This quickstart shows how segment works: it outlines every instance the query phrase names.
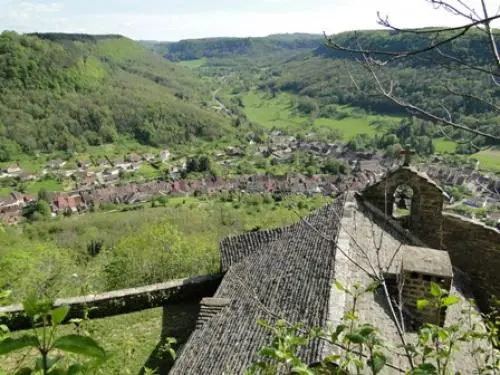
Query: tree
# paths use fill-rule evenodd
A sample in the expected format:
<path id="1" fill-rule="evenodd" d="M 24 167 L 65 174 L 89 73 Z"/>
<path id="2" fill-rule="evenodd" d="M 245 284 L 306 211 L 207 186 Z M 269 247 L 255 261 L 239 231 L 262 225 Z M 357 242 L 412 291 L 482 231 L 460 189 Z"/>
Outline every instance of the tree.
<path id="1" fill-rule="evenodd" d="M 45 217 L 49 217 L 51 214 L 51 208 L 49 203 L 45 200 L 39 200 L 35 205 L 35 212 L 38 212 L 41 216 Z"/>
<path id="2" fill-rule="evenodd" d="M 397 82 L 384 76 L 383 69 L 391 65 L 400 64 L 404 61 L 424 61 L 434 66 L 449 70 L 459 70 L 472 74 L 491 76 L 492 85 L 500 87 L 500 57 L 496 40 L 498 33 L 492 29 L 492 22 L 500 18 L 498 11 L 492 16 L 486 0 L 481 0 L 481 10 L 477 11 L 473 8 L 470 1 L 456 0 L 425 0 L 438 9 L 444 10 L 464 19 L 464 24 L 457 27 L 406 29 L 395 26 L 389 19 L 378 14 L 378 23 L 388 29 L 388 37 L 395 37 L 394 43 L 389 43 L 392 47 L 378 50 L 368 47 L 364 47 L 361 38 L 355 32 L 349 43 L 339 43 L 334 36 L 329 38 L 325 35 L 327 47 L 346 53 L 354 57 L 366 70 L 371 77 L 374 88 L 384 98 L 415 116 L 438 125 L 444 137 L 450 138 L 458 132 L 460 136 L 460 143 L 467 144 L 476 150 L 481 146 L 500 145 L 500 133 L 499 126 L 488 126 L 477 120 L 471 123 L 463 121 L 450 111 L 443 98 L 435 97 L 441 110 L 437 111 L 415 105 L 411 98 L 403 96 Z M 467 87 L 459 87 L 463 80 L 441 82 L 452 98 L 463 98 L 470 102 L 480 103 L 496 112 L 500 110 L 496 102 L 482 97 L 473 92 L 467 91 Z M 457 49 L 456 44 L 459 40 L 475 33 L 479 39 L 478 44 L 488 49 L 485 54 L 484 49 L 476 48 L 464 52 Z M 357 89 L 361 89 L 353 75 L 349 72 L 352 82 Z M 370 44 L 364 39 L 365 45 Z"/>

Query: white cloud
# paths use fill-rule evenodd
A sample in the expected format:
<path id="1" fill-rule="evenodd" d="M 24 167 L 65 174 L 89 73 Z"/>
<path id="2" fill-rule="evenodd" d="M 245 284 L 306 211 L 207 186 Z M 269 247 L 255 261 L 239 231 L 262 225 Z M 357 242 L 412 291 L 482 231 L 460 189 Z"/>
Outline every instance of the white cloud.
<path id="1" fill-rule="evenodd" d="M 443 10 L 436 10 L 424 0 L 330 0 L 317 7 L 312 0 L 310 9 L 304 12 L 294 11 L 287 11 L 286 0 L 264 0 L 270 2 L 279 2 L 283 4 L 281 11 L 252 12 L 223 9 L 215 9 L 209 12 L 175 12 L 175 6 L 171 6 L 172 12 L 164 12 L 151 13 L 151 9 L 133 13 L 129 12 L 83 13 L 73 14 L 65 10 L 63 2 L 44 3 L 33 1 L 12 2 L 3 8 L 8 10 L 0 15 L 0 24 L 7 29 L 15 29 L 21 31 L 50 31 L 100 33 L 118 33 L 137 39 L 171 40 L 217 36 L 261 36 L 273 33 L 289 32 L 334 33 L 346 30 L 378 28 L 376 21 L 378 10 L 384 15 L 388 14 L 392 22 L 401 27 L 415 27 L 437 25 L 454 25 L 461 24 L 465 21 Z M 497 4 L 492 4 L 491 8 L 496 10 Z"/>

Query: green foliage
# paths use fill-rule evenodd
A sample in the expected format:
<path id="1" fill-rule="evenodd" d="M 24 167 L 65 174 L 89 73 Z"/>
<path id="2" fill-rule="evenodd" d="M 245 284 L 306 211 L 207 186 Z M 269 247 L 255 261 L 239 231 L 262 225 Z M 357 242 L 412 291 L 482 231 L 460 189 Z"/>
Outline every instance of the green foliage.
<path id="1" fill-rule="evenodd" d="M 33 369 L 26 367 L 22 369 L 23 373 L 58 374 L 76 374 L 83 373 L 96 368 L 107 359 L 107 353 L 95 340 L 87 336 L 74 334 L 66 335 L 58 335 L 59 325 L 64 322 L 70 310 L 69 306 L 62 306 L 52 309 L 52 302 L 47 300 L 38 300 L 31 298 L 24 303 L 25 312 L 32 321 L 33 329 L 32 334 L 27 334 L 17 337 L 8 337 L 0 341 L 0 355 L 7 355 L 13 352 L 29 348 L 35 348 L 39 355 L 35 360 L 35 365 Z M 71 353 L 92 359 L 85 363 L 67 363 L 59 365 L 64 358 L 63 353 Z M 52 356 L 55 350 L 59 354 L 56 358 Z"/>
<path id="2" fill-rule="evenodd" d="M 318 46 L 322 39 L 322 35 L 306 34 L 295 33 L 297 34 L 278 34 L 263 38 L 258 37 L 248 38 L 210 38 L 194 40 L 185 40 L 173 43 L 159 43 L 153 44 L 152 48 L 173 61 L 183 61 L 196 60 L 192 64 L 199 65 L 202 58 L 237 58 L 240 56 L 249 56 L 253 58 L 264 58 L 274 54 L 282 54 L 287 55 L 287 52 L 294 52 L 298 50 L 309 50 Z"/>
<path id="3" fill-rule="evenodd" d="M 234 193 L 231 198 L 222 202 L 218 196 L 193 198 L 159 197 L 154 200 L 160 208 L 143 207 L 143 209 L 121 212 L 123 207 L 132 208 L 141 206 L 113 205 L 108 212 L 89 213 L 83 216 L 59 217 L 48 220 L 33 221 L 23 224 L 22 233 L 15 228 L 6 228 L 0 235 L 0 286 L 9 286 L 18 300 L 33 292 L 41 296 L 57 298 L 105 291 L 123 287 L 131 287 L 178 278 L 218 272 L 220 263 L 218 245 L 220 239 L 228 235 L 238 234 L 255 227 L 267 228 L 290 224 L 297 220 L 296 214 L 284 203 L 275 204 L 271 195 L 240 194 Z M 291 201 L 297 203 L 303 201 L 304 211 L 316 208 L 325 203 L 321 197 L 310 198 L 291 195 Z M 17 302 L 9 300 L 4 303 Z"/>
<path id="4" fill-rule="evenodd" d="M 268 375 L 280 372 L 296 374 L 318 375 L 379 374 L 390 364 L 390 353 L 395 354 L 395 348 L 404 349 L 409 366 L 398 370 L 409 375 L 446 375 L 454 373 L 452 360 L 461 344 L 469 345 L 472 349 L 470 353 L 476 366 L 476 374 L 491 374 L 500 371 L 500 354 L 498 350 L 498 309 L 494 308 L 491 314 L 482 316 L 486 324 L 470 323 L 479 319 L 472 304 L 466 304 L 469 308 L 462 311 L 462 315 L 457 322 L 447 326 L 424 324 L 418 329 L 417 337 L 414 344 L 403 342 L 399 344 L 386 341 L 383 337 L 384 332 L 378 331 L 377 327 L 360 321 L 357 307 L 361 298 L 374 298 L 364 296 L 373 292 L 379 284 L 378 282 L 364 288 L 358 283 L 347 289 L 339 281 L 335 281 L 336 288 L 349 296 L 352 301 L 350 310 L 346 311 L 340 324 L 325 330 L 317 328 L 307 329 L 300 325 L 281 320 L 271 323 L 260 320 L 256 323 L 270 331 L 272 339 L 269 345 L 259 350 L 258 354 L 260 358 L 247 370 L 247 375 L 263 374 Z M 452 306 L 460 302 L 456 296 L 451 296 L 437 284 L 432 283 L 430 290 L 431 299 L 419 301 L 420 308 L 439 308 Z M 320 363 L 310 364 L 305 363 L 300 354 L 305 347 L 318 340 L 323 341 L 336 348 L 335 352 L 326 356 Z"/>
<path id="5" fill-rule="evenodd" d="M 128 135 L 145 144 L 157 146 L 169 143 L 185 143 L 196 138 L 211 140 L 231 132 L 228 121 L 213 112 L 203 108 L 201 103 L 209 94 L 208 87 L 187 69 L 172 64 L 129 39 L 117 36 L 107 36 L 97 37 L 82 35 L 49 34 L 21 35 L 11 32 L 0 33 L 0 161 L 12 160 L 20 152 L 34 154 L 38 151 L 51 153 L 58 150 L 70 153 L 76 151 L 81 152 L 89 147 L 117 141 L 118 135 Z"/>

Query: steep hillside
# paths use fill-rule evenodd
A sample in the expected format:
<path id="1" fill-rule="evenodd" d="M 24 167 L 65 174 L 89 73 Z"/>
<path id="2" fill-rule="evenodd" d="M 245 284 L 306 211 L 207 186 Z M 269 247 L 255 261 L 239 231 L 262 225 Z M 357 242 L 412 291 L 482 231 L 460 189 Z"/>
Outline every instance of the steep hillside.
<path id="1" fill-rule="evenodd" d="M 44 34 L 22 35 L 11 32 L 5 32 L 0 35 L 0 161 L 8 160 L 18 153 L 50 152 L 60 150 L 71 152 L 80 150 L 88 145 L 96 145 L 114 141 L 121 135 L 132 136 L 142 143 L 152 145 L 162 145 L 174 142 L 182 143 L 194 138 L 213 139 L 229 132 L 229 121 L 206 108 L 211 93 L 198 76 L 189 70 L 169 62 L 132 40 L 119 36 L 96 36 L 73 34 Z"/>
<path id="2" fill-rule="evenodd" d="M 199 69 L 202 74 L 224 77 L 229 100 L 241 103 L 247 93 L 256 88 L 261 94 L 278 99 L 281 92 L 296 98 L 289 103 L 294 110 L 309 118 L 339 120 L 352 116 L 353 111 L 359 116 L 366 114 L 397 116 L 408 115 L 405 111 L 379 94 L 375 88 L 373 77 L 357 62 L 352 54 L 331 49 L 325 45 L 323 37 L 319 35 L 289 34 L 271 36 L 264 38 L 218 38 L 154 44 L 153 48 L 172 60 L 181 60 L 181 64 Z M 455 67 L 435 52 L 417 58 L 400 60 L 376 70 L 383 82 L 388 85 L 391 80 L 396 83 L 394 92 L 397 96 L 437 114 L 446 116 L 447 112 L 443 110 L 443 103 L 453 115 L 452 119 L 500 136 L 500 119 L 493 106 L 469 96 L 457 95 L 452 91 L 480 96 L 493 103 L 497 100 L 500 90 L 487 75 L 475 73 Z M 436 41 L 433 34 L 400 33 L 381 30 L 367 30 L 337 34 L 333 38 L 340 44 L 353 48 L 360 47 L 381 52 L 407 51 L 422 48 Z M 409 121 L 391 127 L 386 134 L 375 134 L 373 143 L 383 148 L 392 142 L 408 142 L 418 149 L 432 152 L 432 138 L 442 140 L 442 129 L 434 124 L 420 121 Z M 469 62 L 486 66 L 492 61 L 484 33 L 473 31 L 442 49 L 446 53 L 461 58 L 466 57 Z M 456 139 L 463 139 L 463 134 L 448 131 L 448 135 Z M 475 150 L 459 145 L 459 151 L 469 153 Z M 245 113 L 254 109 L 241 107 Z M 272 120 L 267 126 L 277 125 Z"/>
<path id="3" fill-rule="evenodd" d="M 266 37 L 230 38 L 215 38 L 183 40 L 179 42 L 169 43 L 157 43 L 153 45 L 153 49 L 160 53 L 170 60 L 175 61 L 193 60 L 204 58 L 231 58 L 244 56 L 255 58 L 268 58 L 277 54 L 285 54 L 296 53 L 299 51 L 310 51 L 318 47 L 322 41 L 323 36 L 314 34 L 277 34 Z"/>
<path id="4" fill-rule="evenodd" d="M 336 118 L 344 115 L 338 111 L 338 106 L 345 105 L 357 107 L 372 113 L 396 115 L 405 113 L 402 109 L 377 93 L 373 79 L 362 66 L 355 61 L 352 55 L 320 45 L 315 51 L 297 55 L 274 68 L 272 76 L 263 76 L 259 85 L 260 89 L 275 92 L 283 91 L 299 95 L 307 101 L 304 109 L 316 108 L 320 116 Z M 391 79 L 395 84 L 394 94 L 435 113 L 446 115 L 441 104 L 449 108 L 455 119 L 498 135 L 500 134 L 500 118 L 492 106 L 472 98 L 454 94 L 450 90 L 482 97 L 494 103 L 500 94 L 500 89 L 492 83 L 489 76 L 451 66 L 448 60 L 444 60 L 435 53 L 416 59 L 405 59 L 380 68 L 377 72 L 384 83 L 388 85 Z M 358 43 L 364 48 L 377 51 L 402 51 L 416 49 L 429 45 L 432 34 L 403 34 L 379 31 L 346 32 L 335 36 L 335 40 L 340 44 L 354 48 L 358 48 Z M 467 56 L 471 62 L 485 65 L 491 60 L 484 34 L 473 32 L 455 42 L 442 50 L 457 57 Z M 426 127 L 432 130 L 426 135 L 441 136 L 441 131 L 430 124 Z"/>

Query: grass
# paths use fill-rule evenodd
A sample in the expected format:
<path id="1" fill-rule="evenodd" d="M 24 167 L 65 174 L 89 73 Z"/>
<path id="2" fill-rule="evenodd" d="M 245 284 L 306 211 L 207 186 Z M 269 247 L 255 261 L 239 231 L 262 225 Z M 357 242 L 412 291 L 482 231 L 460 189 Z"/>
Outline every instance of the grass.
<path id="1" fill-rule="evenodd" d="M 433 140 L 435 151 L 439 153 L 455 153 L 456 147 L 457 144 L 455 142 L 447 140 L 448 139 L 439 138 Z"/>
<path id="2" fill-rule="evenodd" d="M 373 125 L 377 123 L 382 124 L 396 121 L 394 117 L 368 115 L 360 117 L 351 116 L 341 120 L 337 120 L 328 118 L 318 118 L 314 120 L 311 126 L 309 127 L 310 119 L 306 116 L 297 112 L 295 106 L 296 96 L 288 93 L 281 93 L 274 98 L 267 98 L 264 94 L 253 91 L 247 93 L 243 96 L 244 110 L 250 120 L 269 128 L 279 128 L 297 130 L 316 130 L 324 128 L 338 130 L 342 135 L 345 140 L 349 140 L 360 134 L 365 133 L 371 135 L 378 131 L 380 125 Z M 351 110 L 347 107 L 338 107 L 346 112 Z"/>
<path id="3" fill-rule="evenodd" d="M 483 170 L 488 171 L 500 172 L 500 149 L 487 149 L 489 150 L 484 150 L 472 155 L 473 158 L 478 160 L 480 164 L 479 165 L 479 169 Z"/>
<path id="4" fill-rule="evenodd" d="M 86 329 L 91 335 L 109 354 L 109 358 L 100 369 L 102 374 L 139 374 L 146 367 L 153 369 L 157 369 L 162 373 L 167 373 L 172 362 L 168 353 L 161 350 L 165 337 L 173 337 L 177 339 L 179 346 L 185 342 L 193 328 L 197 315 L 197 309 L 198 303 L 194 302 L 185 304 L 153 309 L 101 319 L 88 320 Z M 36 351 L 20 351 L 8 356 L 7 361 L 0 363 L 0 369 L 9 370 L 18 366 L 32 366 L 36 357 Z M 60 326 L 58 331 L 60 335 L 76 333 L 73 325 Z M 31 333 L 30 331 L 21 331 L 11 334 L 16 337 Z"/>
<path id="5" fill-rule="evenodd" d="M 26 190 L 28 193 L 36 195 L 39 191 L 40 189 L 44 189 L 51 192 L 60 191 L 64 190 L 62 184 L 55 180 L 51 179 L 47 179 L 47 180 L 33 182 L 33 183 L 29 184 Z"/>
<path id="6" fill-rule="evenodd" d="M 161 172 L 157 169 L 156 169 L 152 166 L 150 164 L 144 163 L 139 169 L 136 173 L 147 178 L 149 177 L 153 177 L 159 175 Z"/>
<path id="7" fill-rule="evenodd" d="M 192 69 L 196 69 L 201 67 L 206 63 L 206 59 L 204 58 L 201 59 L 189 60 L 187 60 L 178 62 L 177 64 L 184 67 Z"/>
<path id="8" fill-rule="evenodd" d="M 89 213 L 43 220 L 24 224 L 21 231 L 11 228 L 0 233 L 0 285 L 10 284 L 13 292 L 11 302 L 21 301 L 36 285 L 46 285 L 48 291 L 58 298 L 85 293 L 82 287 L 93 293 L 159 282 L 174 278 L 217 272 L 220 258 L 218 243 L 225 236 L 242 233 L 256 227 L 269 228 L 290 224 L 298 220 L 294 211 L 289 209 L 288 202 L 302 202 L 306 207 L 301 212 L 305 214 L 309 209 L 317 208 L 326 202 L 323 197 L 311 197 L 292 196 L 285 202 L 263 201 L 260 195 L 245 195 L 240 198 L 234 196 L 233 202 L 223 202 L 217 197 L 169 197 L 163 205 L 156 203 L 154 208 L 151 203 L 145 203 L 139 211 L 121 211 L 125 206 L 110 206 L 105 209 L 113 211 Z M 88 245 L 95 241 L 102 241 L 102 248 L 97 256 L 88 257 Z M 161 259 L 164 249 L 166 245 L 171 253 L 171 257 Z M 45 279 L 56 278 L 49 284 L 43 284 Z M 52 266 L 46 266 L 49 259 Z"/>
<path id="9" fill-rule="evenodd" d="M 217 197 L 169 197 L 164 206 L 155 208 L 145 205 L 144 210 L 124 212 L 99 212 L 65 218 L 50 219 L 26 225 L 21 232 L 15 228 L 7 228 L 0 232 L 0 286 L 9 282 L 14 292 L 14 301 L 20 299 L 16 292 L 29 292 L 30 288 L 41 285 L 53 276 L 58 276 L 50 284 L 59 291 L 57 297 L 103 291 L 105 284 L 100 283 L 113 268 L 116 253 L 131 250 L 125 257 L 127 264 L 137 261 L 141 269 L 151 263 L 159 262 L 158 258 L 148 259 L 144 254 L 158 255 L 153 249 L 159 242 L 136 242 L 137 238 L 159 241 L 170 246 L 181 241 L 187 246 L 177 253 L 173 247 L 167 259 L 167 267 L 180 261 L 185 269 L 176 271 L 172 278 L 217 272 L 220 263 L 218 245 L 220 239 L 228 235 L 241 233 L 256 227 L 267 228 L 290 224 L 298 220 L 296 213 L 287 206 L 291 203 L 307 205 L 299 211 L 303 214 L 324 204 L 325 197 L 290 196 L 285 202 L 263 201 L 260 194 L 235 197 L 232 202 L 223 201 Z M 175 337 L 181 344 L 187 339 L 196 314 L 186 313 L 185 307 L 169 306 L 163 318 L 162 309 L 153 309 L 131 314 L 89 321 L 88 331 L 112 354 L 102 370 L 106 374 L 138 374 L 145 365 L 151 368 L 170 364 L 168 354 L 161 351 L 162 330 L 165 336 Z M 85 258 L 86 245 L 92 238 L 105 238 L 105 249 L 94 258 Z M 0 369 L 10 369 L 19 364 L 26 364 L 33 359 L 34 352 L 25 358 L 21 352 L 0 363 Z M 129 283 L 133 275 L 119 267 L 119 273 L 127 274 L 125 281 Z M 61 327 L 61 334 L 72 332 L 72 326 Z M 169 369 L 162 368 L 159 373 L 167 373 Z M 15 337 L 27 332 L 15 332 Z"/>

